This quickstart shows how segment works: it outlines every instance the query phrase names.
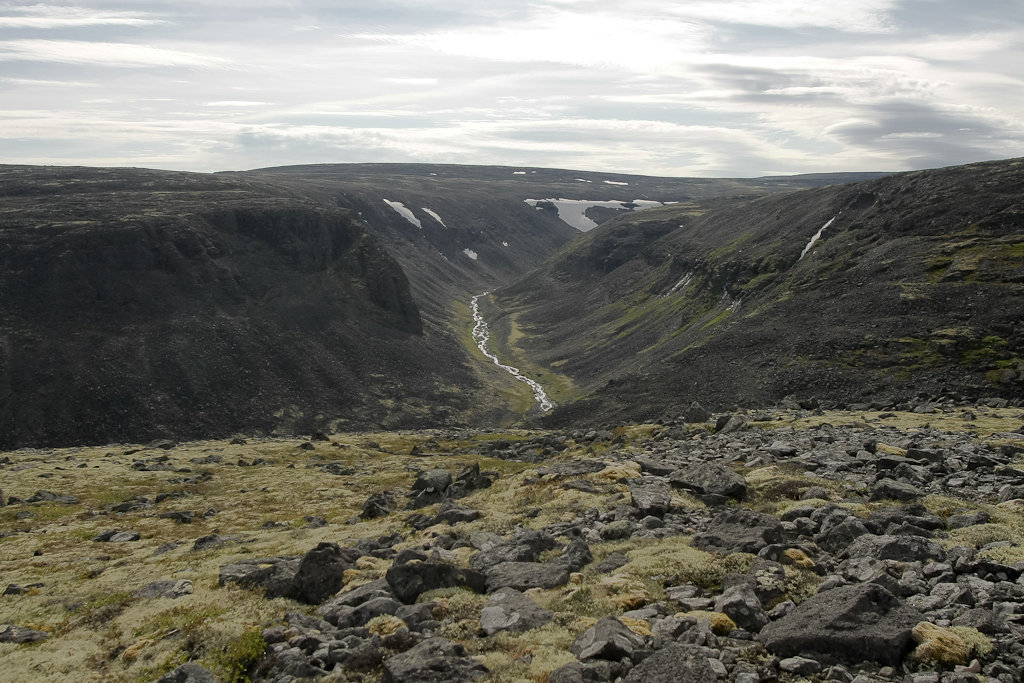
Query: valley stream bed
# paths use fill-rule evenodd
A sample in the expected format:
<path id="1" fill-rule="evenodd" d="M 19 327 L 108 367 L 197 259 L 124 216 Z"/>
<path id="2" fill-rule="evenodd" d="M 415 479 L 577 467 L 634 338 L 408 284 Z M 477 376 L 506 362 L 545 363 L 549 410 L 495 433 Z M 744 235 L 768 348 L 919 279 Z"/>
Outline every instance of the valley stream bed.
<path id="1" fill-rule="evenodd" d="M 518 368 L 502 363 L 498 357 L 489 349 L 490 333 L 488 325 L 480 311 L 479 304 L 479 298 L 489 295 L 489 291 L 472 297 L 471 306 L 474 323 L 472 334 L 473 339 L 477 346 L 484 355 L 496 365 L 510 374 L 516 379 L 529 385 L 542 413 L 553 409 L 554 404 L 541 385 L 533 379 L 525 376 Z"/>

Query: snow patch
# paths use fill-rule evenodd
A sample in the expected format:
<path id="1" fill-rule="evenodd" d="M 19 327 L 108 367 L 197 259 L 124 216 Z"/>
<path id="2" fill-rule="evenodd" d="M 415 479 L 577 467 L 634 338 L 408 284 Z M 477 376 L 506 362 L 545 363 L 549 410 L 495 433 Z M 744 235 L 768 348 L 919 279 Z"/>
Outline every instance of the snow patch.
<path id="1" fill-rule="evenodd" d="M 478 253 L 468 248 L 465 248 L 461 251 L 468 257 L 473 260 L 478 260 Z"/>
<path id="2" fill-rule="evenodd" d="M 507 248 L 508 247 L 510 246 L 508 242 L 507 241 L 503 241 L 502 244 L 502 246 Z"/>
<path id="3" fill-rule="evenodd" d="M 692 272 L 687 272 L 682 277 L 668 292 L 662 296 L 669 296 L 683 290 L 693 282 L 694 276 Z"/>
<path id="4" fill-rule="evenodd" d="M 385 198 L 382 200 L 409 222 L 418 228 L 422 229 L 422 225 L 420 221 L 411 211 L 400 202 L 396 201 L 392 201 Z"/>
<path id="5" fill-rule="evenodd" d="M 609 185 L 628 186 L 629 184 L 628 182 L 624 182 L 607 180 L 603 180 L 602 182 Z"/>
<path id="6" fill-rule="evenodd" d="M 812 237 L 806 245 L 800 255 L 798 261 L 803 258 L 820 238 L 826 228 L 827 228 L 835 221 L 839 214 L 837 214 L 823 225 Z"/>
<path id="7" fill-rule="evenodd" d="M 593 181 L 585 179 L 579 178 L 574 179 L 579 182 L 590 183 L 594 182 Z"/>
<path id="8" fill-rule="evenodd" d="M 514 174 L 512 175 L 526 175 L 526 171 L 516 171 L 512 173 Z"/>
<path id="9" fill-rule="evenodd" d="M 422 206 L 422 210 L 433 218 L 444 227 L 446 228 L 446 225 L 438 214 L 432 210 Z"/>
<path id="10" fill-rule="evenodd" d="M 658 206 L 663 206 L 661 202 L 639 199 L 628 202 L 613 200 L 580 200 L 556 198 L 530 199 L 523 200 L 529 205 L 539 209 L 539 202 L 549 202 L 555 206 L 562 221 L 584 233 L 597 227 L 597 223 L 585 215 L 586 211 L 593 207 L 603 207 L 630 210 L 642 210 Z"/>

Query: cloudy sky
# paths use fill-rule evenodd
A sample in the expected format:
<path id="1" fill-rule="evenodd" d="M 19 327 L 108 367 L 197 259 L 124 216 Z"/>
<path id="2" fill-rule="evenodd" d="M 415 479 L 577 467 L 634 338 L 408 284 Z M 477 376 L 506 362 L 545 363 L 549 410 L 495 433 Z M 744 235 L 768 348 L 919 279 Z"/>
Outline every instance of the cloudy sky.
<path id="1" fill-rule="evenodd" d="M 409 161 L 542 166 L 661 175 L 740 176 L 844 170 L 902 170 L 1024 155 L 1024 4 L 1019 0 L 554 0 L 539 2 L 504 0 L 173 0 L 84 0 L 73 5 L 0 1 L 0 163 L 113 165 L 208 171 L 300 163 Z"/>

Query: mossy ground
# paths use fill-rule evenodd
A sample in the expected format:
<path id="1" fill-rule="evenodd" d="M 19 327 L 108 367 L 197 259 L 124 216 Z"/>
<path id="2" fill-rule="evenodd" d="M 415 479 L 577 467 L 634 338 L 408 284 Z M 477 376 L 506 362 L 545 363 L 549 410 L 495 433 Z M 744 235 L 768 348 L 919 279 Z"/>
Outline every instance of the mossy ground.
<path id="1" fill-rule="evenodd" d="M 400 532 L 405 536 L 399 547 L 412 547 L 441 532 L 465 540 L 475 529 L 508 535 L 518 527 L 540 528 L 571 519 L 593 508 L 605 511 L 630 501 L 625 479 L 639 475 L 639 468 L 628 459 L 664 428 L 649 424 L 618 427 L 609 438 L 582 446 L 571 440 L 555 460 L 615 456 L 616 465 L 586 476 L 598 492 L 580 491 L 553 475 L 539 476 L 538 465 L 479 456 L 478 451 L 494 440 L 523 441 L 547 434 L 529 430 L 398 432 L 336 435 L 308 450 L 298 438 L 253 439 L 246 445 L 211 440 L 186 443 L 165 451 L 125 445 L 11 452 L 4 473 L 4 494 L 25 500 L 41 489 L 78 497 L 78 504 L 19 503 L 0 509 L 0 577 L 6 582 L 30 587 L 29 594 L 0 597 L 0 621 L 49 631 L 52 637 L 37 645 L 0 644 L 10 681 L 147 681 L 189 659 L 199 661 L 225 680 L 240 680 L 261 648 L 260 629 L 302 606 L 285 599 L 267 600 L 256 592 L 217 584 L 220 565 L 245 558 L 301 554 L 323 541 L 345 543 Z M 544 680 L 550 671 L 573 659 L 567 645 L 598 618 L 666 599 L 664 587 L 690 582 L 714 592 L 728 571 L 746 571 L 754 557 L 740 554 L 721 557 L 692 548 L 688 535 L 658 539 L 604 541 L 590 544 L 597 563 L 615 551 L 630 562 L 608 575 L 586 566 L 566 587 L 529 591 L 536 602 L 556 612 L 551 624 L 527 633 L 483 637 L 478 629 L 483 597 L 456 590 L 429 595 L 443 605 L 443 634 L 461 641 L 492 670 L 492 681 Z M 363 503 L 373 493 L 390 492 L 399 508 L 419 469 L 444 468 L 453 473 L 473 463 L 498 476 L 493 486 L 459 501 L 484 513 L 476 522 L 413 531 L 401 510 L 376 520 L 358 520 Z M 754 428 L 789 426 L 802 430 L 824 423 L 893 426 L 910 436 L 926 426 L 976 434 L 978 440 L 995 442 L 1020 425 L 1020 411 L 975 408 L 969 421 L 962 412 L 932 415 L 835 412 L 815 416 L 784 413 Z M 1012 562 L 1024 557 L 1024 514 L 1007 507 L 934 495 L 921 501 L 940 517 L 981 508 L 990 513 L 991 523 L 949 533 L 948 544 L 972 545 L 995 560 Z M 810 485 L 823 487 L 832 500 L 863 516 L 888 502 L 848 502 L 843 484 L 810 478 L 800 471 L 774 466 L 743 470 L 750 484 L 747 505 L 776 515 L 794 505 L 825 504 L 826 500 L 799 500 Z M 179 599 L 134 597 L 134 592 L 154 580 L 191 579 L 195 592 Z M 811 569 L 787 564 L 787 595 L 799 601 L 814 593 L 820 579 Z M 391 563 L 364 557 L 345 577 L 351 586 L 382 577 Z M 91 539 L 109 529 L 132 529 L 142 534 L 139 542 L 101 543 Z M 195 539 L 212 534 L 237 537 L 233 543 L 197 552 L 191 549 Z M 164 456 L 181 471 L 137 471 L 131 464 Z M 161 502 L 130 512 L 112 512 L 117 504 L 161 497 Z M 196 518 L 188 525 L 158 516 L 167 511 L 192 511 Z M 680 510 L 699 510 L 701 502 L 679 494 L 672 502 Z M 308 515 L 324 516 L 328 526 L 308 529 Z M 471 552 L 463 547 L 453 555 L 456 562 L 467 565 Z M 195 483 L 171 481 L 205 473 L 210 477 Z M 330 474 L 320 467 L 329 463 L 345 474 Z M 690 438 L 701 436 L 705 427 L 697 425 Z"/>

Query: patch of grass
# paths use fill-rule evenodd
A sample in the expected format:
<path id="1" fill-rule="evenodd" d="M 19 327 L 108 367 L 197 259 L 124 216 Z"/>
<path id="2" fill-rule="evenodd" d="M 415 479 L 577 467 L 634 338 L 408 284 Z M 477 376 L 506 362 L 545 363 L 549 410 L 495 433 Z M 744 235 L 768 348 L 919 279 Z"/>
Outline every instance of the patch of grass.
<path id="1" fill-rule="evenodd" d="M 206 654 L 204 661 L 210 670 L 218 676 L 218 680 L 222 680 L 228 683 L 249 683 L 248 673 L 266 650 L 267 644 L 263 638 L 260 629 L 247 629 L 238 637 Z"/>
<path id="2" fill-rule="evenodd" d="M 1024 544 L 1024 537 L 1017 531 L 1003 524 L 990 523 L 986 524 L 980 524 L 950 531 L 945 543 L 951 547 L 963 545 L 979 548 L 994 542 L 1008 541 L 1018 546 Z"/>
<path id="3" fill-rule="evenodd" d="M 126 610 L 136 599 L 128 592 L 113 592 L 95 596 L 70 607 L 69 614 L 62 623 L 57 626 L 56 632 L 63 634 L 79 628 L 97 629 L 108 626 L 112 621 Z"/>

